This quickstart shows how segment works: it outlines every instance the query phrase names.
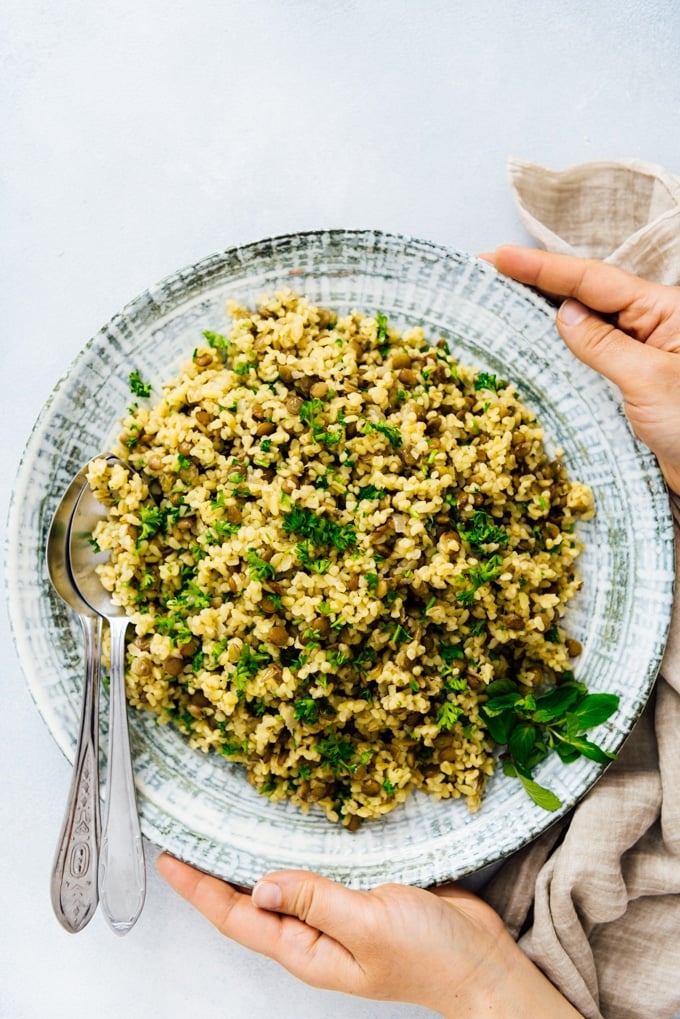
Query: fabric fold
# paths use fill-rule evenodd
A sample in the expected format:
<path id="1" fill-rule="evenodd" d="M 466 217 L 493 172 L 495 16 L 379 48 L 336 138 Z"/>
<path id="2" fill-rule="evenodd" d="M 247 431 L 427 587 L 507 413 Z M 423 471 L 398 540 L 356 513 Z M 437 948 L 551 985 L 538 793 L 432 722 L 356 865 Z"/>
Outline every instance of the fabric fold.
<path id="1" fill-rule="evenodd" d="M 521 946 L 586 1019 L 671 1019 L 680 1012 L 680 709 L 680 604 L 676 597 L 666 651 L 652 696 L 619 755 L 598 783 L 567 817 L 506 861 L 481 893 L 496 908 Z M 676 285 L 680 283 L 680 179 L 657 166 L 636 160 L 593 162 L 557 171 L 516 159 L 509 160 L 510 183 L 521 220 L 540 246 L 552 251 L 602 259 L 650 280 Z M 671 497 L 676 527 L 676 590 L 680 590 L 680 499 Z"/>
<path id="2" fill-rule="evenodd" d="M 560 172 L 512 158 L 509 162 L 510 184 L 522 222 L 531 235 L 547 250 L 599 259 L 621 266 L 631 272 L 662 283 L 675 284 L 680 281 L 680 179 L 657 166 L 637 160 L 595 162 L 578 165 Z"/>

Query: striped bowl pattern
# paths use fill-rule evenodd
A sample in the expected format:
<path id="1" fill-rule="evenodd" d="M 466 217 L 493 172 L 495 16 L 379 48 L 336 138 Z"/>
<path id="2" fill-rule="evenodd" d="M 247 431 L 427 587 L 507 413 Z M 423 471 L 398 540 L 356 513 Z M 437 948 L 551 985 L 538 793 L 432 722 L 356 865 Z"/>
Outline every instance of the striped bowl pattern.
<path id="1" fill-rule="evenodd" d="M 597 513 L 579 532 L 587 547 L 579 563 L 585 586 L 568 610 L 567 629 L 584 644 L 575 672 L 592 690 L 618 693 L 620 710 L 595 735 L 605 749 L 617 752 L 644 706 L 660 664 L 669 624 L 673 584 L 673 535 L 666 490 L 654 458 L 632 436 L 616 390 L 570 355 L 553 327 L 554 312 L 543 299 L 473 257 L 423 241 L 371 231 L 334 230 L 278 237 L 217 254 L 179 271 L 141 294 L 90 340 L 53 391 L 32 432 L 20 466 L 10 512 L 5 576 L 13 633 L 28 685 L 50 732 L 70 761 L 74 757 L 82 684 L 82 652 L 79 626 L 51 589 L 44 562 L 45 538 L 52 514 L 69 480 L 89 457 L 108 448 L 129 399 L 128 373 L 134 368 L 159 391 L 201 340 L 202 329 L 225 330 L 225 300 L 253 302 L 262 294 L 287 285 L 319 303 L 341 310 L 381 311 L 400 327 L 422 324 L 433 341 L 443 335 L 460 361 L 510 379 L 544 424 L 548 447 L 562 449 L 569 473 L 593 487 Z M 497 773 L 491 780 L 481 810 L 472 815 L 461 801 L 438 802 L 418 792 L 392 813 L 352 834 L 330 824 L 314 807 L 307 815 L 287 803 L 271 803 L 251 789 L 239 767 L 218 756 L 192 751 L 178 731 L 156 725 L 151 715 L 134 711 L 129 720 L 143 832 L 154 843 L 209 872 L 247 886 L 269 870 L 282 867 L 311 868 L 359 889 L 390 880 L 425 885 L 471 874 L 498 861 L 542 832 L 581 798 L 603 772 L 601 766 L 584 758 L 566 767 L 553 755 L 536 770 L 536 779 L 556 792 L 564 805 L 550 815 L 532 803 L 516 781 Z M 101 741 L 106 748 L 106 699 L 104 695 Z"/>

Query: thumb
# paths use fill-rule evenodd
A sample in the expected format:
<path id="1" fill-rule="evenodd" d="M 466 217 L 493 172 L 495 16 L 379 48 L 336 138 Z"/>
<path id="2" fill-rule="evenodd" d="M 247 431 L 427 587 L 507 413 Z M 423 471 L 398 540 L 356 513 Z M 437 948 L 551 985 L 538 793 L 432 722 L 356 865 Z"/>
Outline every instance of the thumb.
<path id="1" fill-rule="evenodd" d="M 678 355 L 634 339 L 606 321 L 575 300 L 569 299 L 562 304 L 557 314 L 557 328 L 565 343 L 578 358 L 617 385 L 622 393 L 625 411 L 634 433 L 657 457 L 671 491 L 680 492 L 680 359 Z"/>
<path id="2" fill-rule="evenodd" d="M 259 908 L 297 917 L 308 925 L 324 932 L 344 943 L 348 934 L 356 934 L 358 918 L 368 905 L 366 893 L 351 890 L 326 878 L 310 872 L 291 870 L 272 873 L 256 883 L 252 892 L 252 901 Z"/>
<path id="3" fill-rule="evenodd" d="M 619 387 L 625 399 L 636 402 L 663 369 L 658 358 L 664 359 L 664 354 L 655 348 L 649 347 L 620 330 L 576 300 L 568 299 L 559 307 L 556 323 L 558 331 L 571 351 L 583 362 L 607 378 Z"/>

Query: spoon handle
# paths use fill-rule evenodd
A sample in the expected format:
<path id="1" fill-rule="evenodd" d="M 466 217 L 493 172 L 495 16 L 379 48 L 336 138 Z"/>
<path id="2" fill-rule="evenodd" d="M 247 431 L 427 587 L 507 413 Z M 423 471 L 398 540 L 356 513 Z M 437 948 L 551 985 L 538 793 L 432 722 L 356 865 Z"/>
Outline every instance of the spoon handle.
<path id="1" fill-rule="evenodd" d="M 84 637 L 85 672 L 80 727 L 70 790 L 51 875 L 51 899 L 56 916 L 66 930 L 75 933 L 83 929 L 91 919 L 96 909 L 98 900 L 97 876 L 100 829 L 98 755 L 98 713 L 102 625 L 101 618 L 82 615 L 81 620 Z"/>
<path id="2" fill-rule="evenodd" d="M 125 690 L 124 663 L 125 633 L 128 621 L 125 617 L 109 618 L 111 634 L 111 664 L 109 737 L 106 802 L 100 858 L 99 880 L 101 905 L 108 923 L 117 934 L 126 934 L 135 924 L 143 907 L 146 885 L 143 846 L 137 809 L 130 751 Z"/>

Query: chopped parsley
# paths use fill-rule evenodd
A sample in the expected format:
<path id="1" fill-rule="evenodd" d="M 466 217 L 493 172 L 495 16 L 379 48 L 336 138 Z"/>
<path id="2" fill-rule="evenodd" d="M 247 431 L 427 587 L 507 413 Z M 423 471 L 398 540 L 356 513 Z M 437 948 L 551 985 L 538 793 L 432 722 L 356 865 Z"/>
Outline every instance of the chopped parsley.
<path id="1" fill-rule="evenodd" d="M 305 507 L 295 506 L 292 510 L 282 515 L 284 531 L 289 534 L 295 534 L 305 539 L 317 547 L 328 547 L 343 553 L 357 544 L 357 537 L 355 529 L 351 523 L 339 524 Z"/>
<path id="2" fill-rule="evenodd" d="M 264 649 L 256 650 L 248 644 L 244 644 L 241 650 L 239 660 L 236 667 L 235 678 L 235 682 L 236 686 L 239 690 L 244 688 L 248 680 L 253 678 L 260 670 L 270 664 L 273 660 L 271 655 Z"/>
<path id="3" fill-rule="evenodd" d="M 454 645 L 442 643 L 439 649 L 440 654 L 445 663 L 450 664 L 455 661 L 465 661 L 465 655 L 461 645 Z"/>
<path id="4" fill-rule="evenodd" d="M 332 667 L 337 669 L 346 664 L 349 660 L 349 656 L 344 652 L 337 650 L 327 650 L 326 655 L 327 659 L 332 666 Z"/>
<path id="5" fill-rule="evenodd" d="M 129 381 L 130 391 L 135 395 L 141 397 L 147 397 L 150 395 L 152 387 L 150 383 L 145 383 L 142 379 L 138 370 L 136 369 L 130 372 L 128 377 Z"/>
<path id="6" fill-rule="evenodd" d="M 308 541 L 304 541 L 296 544 L 296 554 L 301 565 L 312 572 L 321 575 L 325 574 L 331 566 L 331 560 L 323 556 L 315 558 L 311 555 Z"/>
<path id="7" fill-rule="evenodd" d="M 395 628 L 390 639 L 390 641 L 396 645 L 410 642 L 414 639 L 408 632 L 403 625 L 399 623 Z"/>
<path id="8" fill-rule="evenodd" d="M 367 420 L 363 422 L 363 430 L 364 434 L 377 433 L 384 435 L 388 440 L 393 449 L 401 448 L 403 440 L 399 429 L 394 426 L 381 422 L 372 422 Z"/>
<path id="9" fill-rule="evenodd" d="M 341 421 L 337 423 L 335 430 L 329 430 L 319 417 L 324 407 L 323 401 L 317 398 L 313 398 L 302 403 L 299 412 L 299 419 L 310 427 L 314 441 L 326 445 L 334 445 L 340 442 L 344 434 Z"/>
<path id="10" fill-rule="evenodd" d="M 387 316 L 379 312 L 376 316 L 376 337 L 378 342 L 378 346 L 381 356 L 385 357 L 389 350 L 390 343 L 388 333 L 388 321 Z"/>
<path id="11" fill-rule="evenodd" d="M 294 701 L 294 717 L 303 724 L 312 725 L 317 724 L 321 715 L 327 716 L 331 716 L 335 714 L 335 710 L 329 702 L 326 697 L 315 698 L 308 696 Z"/>
<path id="12" fill-rule="evenodd" d="M 438 709 L 436 719 L 437 724 L 441 730 L 451 730 L 455 724 L 463 713 L 463 709 L 449 701 L 445 701 Z"/>
<path id="13" fill-rule="evenodd" d="M 364 500 L 377 500 L 385 497 L 387 491 L 383 488 L 377 488 L 372 485 L 368 485 L 359 489 L 357 496 L 357 502 Z"/>
<path id="14" fill-rule="evenodd" d="M 474 384 L 475 391 L 486 390 L 496 392 L 504 387 L 508 384 L 502 380 L 498 380 L 495 374 L 480 372 L 475 379 Z"/>
<path id="15" fill-rule="evenodd" d="M 249 373 L 253 369 L 257 368 L 257 361 L 246 361 L 232 366 L 232 370 L 238 375 L 242 377 Z"/>
<path id="16" fill-rule="evenodd" d="M 353 743 L 348 739 L 341 737 L 333 728 L 316 746 L 323 763 L 331 767 L 336 774 L 340 771 L 352 771 L 350 764 L 355 752 Z"/>
<path id="17" fill-rule="evenodd" d="M 152 537 L 164 528 L 165 524 L 165 517 L 163 512 L 160 507 L 155 505 L 151 506 L 141 506 L 139 513 L 142 526 L 137 541 L 138 547 L 141 542 Z"/>
<path id="18" fill-rule="evenodd" d="M 204 330 L 202 334 L 210 346 L 214 349 L 224 351 L 228 349 L 229 345 L 229 340 L 222 334 L 208 330 Z"/>
<path id="19" fill-rule="evenodd" d="M 509 538 L 507 531 L 502 527 L 496 524 L 490 514 L 483 510 L 477 510 L 466 523 L 461 522 L 458 526 L 458 534 L 472 546 L 477 547 L 492 543 L 504 547 L 508 544 Z"/>
<path id="20" fill-rule="evenodd" d="M 231 523 L 227 521 L 216 521 L 211 530 L 207 531 L 205 540 L 208 545 L 214 545 L 221 544 L 223 540 L 232 536 L 237 533 L 241 525 L 235 523 Z"/>
<path id="21" fill-rule="evenodd" d="M 319 718 L 319 700 L 311 697 L 301 698 L 294 702 L 294 715 L 295 719 L 309 725 L 315 724 Z"/>
<path id="22" fill-rule="evenodd" d="M 246 557 L 246 561 L 250 569 L 251 575 L 261 582 L 268 579 L 273 579 L 276 574 L 275 568 L 258 554 L 255 549 L 250 548 L 247 552 Z"/>
<path id="23" fill-rule="evenodd" d="M 184 608 L 192 612 L 198 611 L 209 606 L 211 602 L 211 596 L 200 588 L 194 581 L 190 580 L 175 597 L 167 601 L 167 608 Z"/>
<path id="24" fill-rule="evenodd" d="M 458 602 L 464 606 L 469 606 L 473 604 L 476 591 L 486 583 L 490 582 L 499 576 L 503 568 L 503 560 L 501 555 L 496 553 L 487 560 L 469 569 L 462 579 L 467 579 L 472 583 L 472 587 L 460 591 L 456 596 Z"/>

